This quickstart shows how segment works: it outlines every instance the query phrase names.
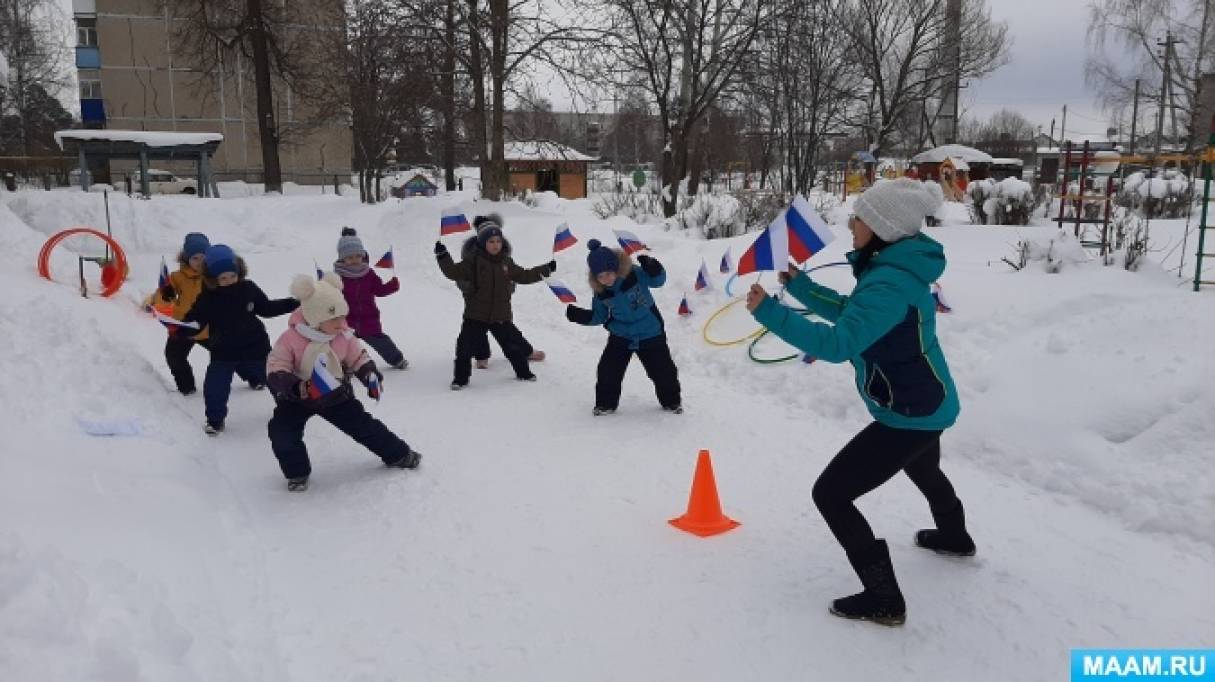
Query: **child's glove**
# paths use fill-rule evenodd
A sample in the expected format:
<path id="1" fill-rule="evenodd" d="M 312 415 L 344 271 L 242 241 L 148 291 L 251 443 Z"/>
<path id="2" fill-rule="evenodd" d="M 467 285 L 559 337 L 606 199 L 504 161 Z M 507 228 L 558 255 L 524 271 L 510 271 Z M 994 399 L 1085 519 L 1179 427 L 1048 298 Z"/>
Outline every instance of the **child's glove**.
<path id="1" fill-rule="evenodd" d="M 568 321 L 578 324 L 589 324 L 593 316 L 593 311 L 569 304 L 566 309 L 566 317 Z"/>
<path id="2" fill-rule="evenodd" d="M 640 266 L 645 273 L 652 277 L 656 277 L 663 272 L 663 266 L 655 259 L 646 255 L 639 255 L 637 258 Z"/>
<path id="3" fill-rule="evenodd" d="M 378 401 L 382 394 L 383 378 L 382 374 L 375 365 L 373 361 L 369 361 L 357 370 L 356 376 L 368 389 L 368 395 L 373 399 Z"/>
<path id="4" fill-rule="evenodd" d="M 160 289 L 160 296 L 163 301 L 168 302 L 174 301 L 177 297 L 175 290 L 171 285 L 166 285 Z"/>
<path id="5" fill-rule="evenodd" d="M 437 240 L 434 247 L 434 253 L 436 257 L 441 257 L 448 254 L 448 249 L 442 242 Z"/>
<path id="6" fill-rule="evenodd" d="M 554 258 L 545 267 L 546 271 L 543 276 L 548 276 L 555 272 L 557 268 L 557 264 Z"/>
<path id="7" fill-rule="evenodd" d="M 288 401 L 300 401 L 308 399 L 308 382 L 300 379 L 292 373 L 283 371 L 278 371 L 270 374 L 266 380 L 272 394 L 278 399 Z"/>

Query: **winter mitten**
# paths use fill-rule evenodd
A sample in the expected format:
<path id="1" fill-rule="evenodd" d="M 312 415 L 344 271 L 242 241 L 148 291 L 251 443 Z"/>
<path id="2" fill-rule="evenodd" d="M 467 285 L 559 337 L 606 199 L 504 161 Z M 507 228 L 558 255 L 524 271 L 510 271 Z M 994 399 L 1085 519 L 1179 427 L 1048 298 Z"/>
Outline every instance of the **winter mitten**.
<path id="1" fill-rule="evenodd" d="M 383 384 L 383 375 L 375 365 L 374 361 L 369 361 L 356 370 L 356 376 L 368 389 L 368 396 L 375 400 L 379 400 L 381 392 L 380 388 Z M 376 383 L 373 387 L 371 380 L 373 376 L 376 378 Z"/>
<path id="2" fill-rule="evenodd" d="M 655 277 L 661 274 L 663 270 L 662 265 L 655 259 L 649 256 L 643 255 L 638 255 L 638 262 L 644 272 L 651 277 Z"/>
<path id="3" fill-rule="evenodd" d="M 267 379 L 272 395 L 277 399 L 293 401 L 307 398 L 307 384 L 292 373 L 283 371 L 277 371 L 270 374 Z"/>
<path id="4" fill-rule="evenodd" d="M 160 296 L 164 302 L 173 302 L 177 297 L 175 290 L 171 285 L 166 285 L 160 289 Z"/>
<path id="5" fill-rule="evenodd" d="M 556 272 L 557 268 L 557 263 L 554 259 L 547 264 L 547 271 L 545 276 L 551 275 L 552 273 Z"/>
<path id="6" fill-rule="evenodd" d="M 568 321 L 578 324 L 589 324 L 593 315 L 592 311 L 571 304 L 566 307 L 566 317 Z"/>
<path id="7" fill-rule="evenodd" d="M 442 257 L 448 254 L 447 247 L 440 241 L 436 241 L 434 248 L 434 254 L 438 257 Z"/>
<path id="8" fill-rule="evenodd" d="M 787 286 L 800 272 L 795 265 L 790 265 L 787 270 L 779 273 L 778 276 L 778 280 L 781 285 Z"/>

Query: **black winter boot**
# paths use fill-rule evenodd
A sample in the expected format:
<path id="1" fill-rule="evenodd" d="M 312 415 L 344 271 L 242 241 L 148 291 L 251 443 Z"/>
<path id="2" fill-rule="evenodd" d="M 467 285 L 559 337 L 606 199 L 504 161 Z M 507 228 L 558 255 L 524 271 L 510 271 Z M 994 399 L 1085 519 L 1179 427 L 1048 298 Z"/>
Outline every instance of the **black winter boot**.
<path id="1" fill-rule="evenodd" d="M 966 530 L 963 505 L 959 502 L 955 509 L 943 514 L 933 514 L 937 529 L 921 529 L 915 535 L 915 544 L 943 555 L 965 557 L 974 555 L 976 551 L 976 546 Z"/>
<path id="2" fill-rule="evenodd" d="M 855 555 L 849 554 L 849 560 L 860 579 L 865 589 L 858 594 L 834 600 L 830 608 L 831 613 L 845 618 L 867 620 L 887 626 L 902 625 L 905 621 L 906 609 L 904 600 L 897 584 L 886 542 L 877 539 L 869 548 Z"/>

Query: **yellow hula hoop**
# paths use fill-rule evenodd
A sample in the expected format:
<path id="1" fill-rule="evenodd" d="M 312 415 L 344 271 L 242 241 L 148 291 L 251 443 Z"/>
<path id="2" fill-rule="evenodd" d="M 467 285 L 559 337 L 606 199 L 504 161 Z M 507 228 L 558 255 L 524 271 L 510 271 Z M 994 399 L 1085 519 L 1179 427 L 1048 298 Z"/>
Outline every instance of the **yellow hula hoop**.
<path id="1" fill-rule="evenodd" d="M 706 321 L 702 329 L 702 337 L 707 344 L 717 347 L 728 347 L 742 344 L 755 338 L 764 333 L 765 328 L 761 326 L 747 335 L 738 339 L 729 341 L 719 341 L 710 338 L 708 334 L 708 328 L 717 318 L 736 304 L 744 302 L 745 298 L 738 298 L 720 308 L 711 316 Z"/>

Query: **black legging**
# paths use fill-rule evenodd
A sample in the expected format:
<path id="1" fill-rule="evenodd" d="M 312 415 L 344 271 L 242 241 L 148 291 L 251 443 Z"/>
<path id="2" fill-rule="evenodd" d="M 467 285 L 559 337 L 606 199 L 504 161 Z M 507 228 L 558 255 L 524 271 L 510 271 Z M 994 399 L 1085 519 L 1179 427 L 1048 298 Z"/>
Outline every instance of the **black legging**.
<path id="1" fill-rule="evenodd" d="M 960 503 L 950 482 L 940 468 L 940 431 L 926 431 L 894 428 L 874 422 L 857 434 L 826 467 L 813 487 L 814 502 L 838 541 L 850 555 L 867 550 L 876 540 L 870 525 L 856 507 L 854 501 L 887 481 L 902 470 L 926 497 L 934 516 L 950 512 Z"/>

